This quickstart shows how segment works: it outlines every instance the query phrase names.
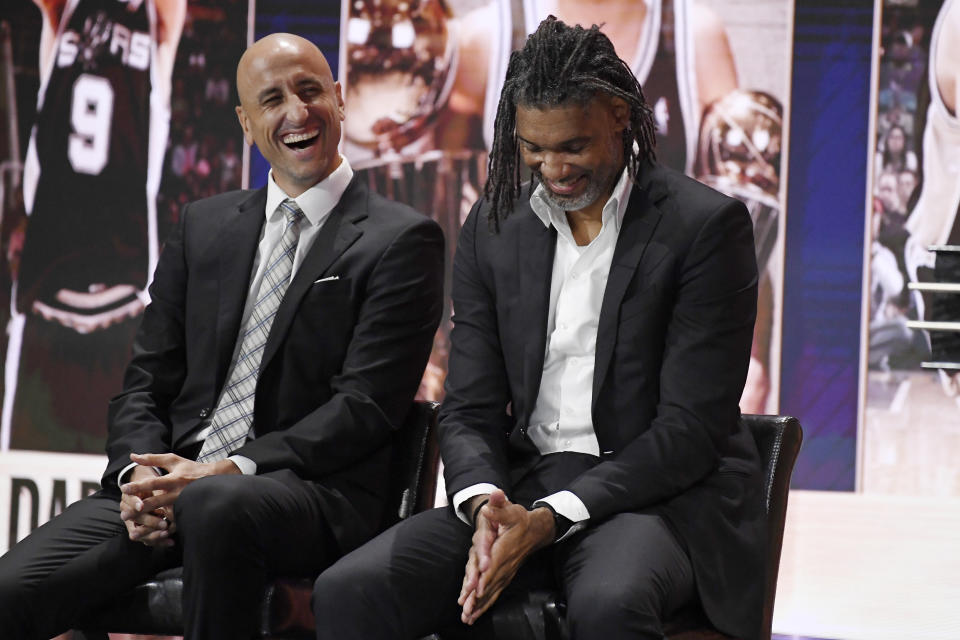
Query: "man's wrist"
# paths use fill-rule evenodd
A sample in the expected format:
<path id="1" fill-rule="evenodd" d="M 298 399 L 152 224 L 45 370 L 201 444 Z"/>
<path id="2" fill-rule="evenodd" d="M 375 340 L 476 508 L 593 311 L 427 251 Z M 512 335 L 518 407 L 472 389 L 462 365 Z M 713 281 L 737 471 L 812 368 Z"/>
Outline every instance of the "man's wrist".
<path id="1" fill-rule="evenodd" d="M 242 472 L 239 466 L 233 461 L 229 459 L 223 459 L 214 463 L 214 475 L 235 474 L 241 474 Z"/>
<path id="2" fill-rule="evenodd" d="M 486 498 L 499 487 L 489 483 L 480 482 L 466 487 L 454 493 L 450 498 L 450 504 L 454 507 L 454 511 L 459 519 L 467 525 L 473 528 L 473 523 L 471 519 L 478 497 Z"/>
<path id="3" fill-rule="evenodd" d="M 552 521 L 553 527 L 550 542 L 555 542 L 563 538 L 574 524 L 570 519 L 557 512 L 552 505 L 544 501 L 535 501 L 531 507 L 531 511 L 545 510 L 549 515 Z"/>
<path id="4" fill-rule="evenodd" d="M 141 480 L 141 479 L 163 475 L 162 471 L 156 467 L 152 466 L 141 465 L 133 463 L 129 469 L 123 471 L 127 474 L 127 479 L 118 483 L 119 484 Z"/>
<path id="5" fill-rule="evenodd" d="M 475 529 L 478 521 L 480 511 L 484 505 L 489 502 L 489 494 L 480 494 L 469 499 L 465 513 L 468 514 L 470 519 L 468 524 Z"/>
<path id="6" fill-rule="evenodd" d="M 484 505 L 485 505 L 489 502 L 488 498 L 480 501 L 473 509 L 472 514 L 471 521 L 475 529 L 477 523 L 480 511 Z"/>

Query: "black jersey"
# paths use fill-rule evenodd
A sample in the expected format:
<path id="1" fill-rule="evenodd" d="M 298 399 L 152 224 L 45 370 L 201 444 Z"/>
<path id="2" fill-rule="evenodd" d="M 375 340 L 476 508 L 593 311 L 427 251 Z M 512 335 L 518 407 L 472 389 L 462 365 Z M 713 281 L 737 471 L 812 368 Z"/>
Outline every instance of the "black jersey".
<path id="1" fill-rule="evenodd" d="M 152 223 L 159 176 L 149 175 L 159 170 L 159 163 L 152 159 L 151 151 L 151 135 L 158 126 L 165 137 L 168 121 L 151 106 L 153 62 L 155 55 L 155 20 L 152 0 L 72 0 L 64 10 L 51 59 L 44 72 L 38 103 L 38 116 L 31 136 L 28 165 L 35 164 L 34 171 L 26 171 L 24 187 L 29 218 L 18 283 L 18 305 L 25 312 L 33 299 L 49 299 L 60 288 L 85 291 L 92 285 L 131 284 L 140 288 L 146 286 L 156 226 Z"/>
<path id="2" fill-rule="evenodd" d="M 688 134 L 687 127 L 692 126 L 696 132 L 696 113 L 683 107 L 692 103 L 692 88 L 695 84 L 695 79 L 687 69 L 692 69 L 692 61 L 687 57 L 692 55 L 687 28 L 684 0 L 662 0 L 660 8 L 660 22 L 659 37 L 653 61 L 644 77 L 639 79 L 647 102 L 653 110 L 656 125 L 658 161 L 679 171 L 689 171 L 689 162 L 693 160 L 688 150 L 689 143 L 696 141 Z M 681 87 L 686 95 L 681 97 Z"/>

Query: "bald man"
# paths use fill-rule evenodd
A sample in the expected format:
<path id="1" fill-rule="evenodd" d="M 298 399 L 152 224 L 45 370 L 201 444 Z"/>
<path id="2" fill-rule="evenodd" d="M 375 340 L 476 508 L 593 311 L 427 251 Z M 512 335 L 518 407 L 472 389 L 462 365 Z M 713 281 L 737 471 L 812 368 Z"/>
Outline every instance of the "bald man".
<path id="1" fill-rule="evenodd" d="M 257 191 L 231 192 L 187 205 L 160 258 L 121 393 L 109 403 L 107 463 L 100 491 L 78 502 L 0 557 L 0 638 L 48 638 L 70 628 L 81 614 L 163 569 L 183 565 L 185 633 L 187 639 L 252 637 L 257 624 L 257 602 L 269 575 L 314 575 L 379 531 L 388 481 L 391 433 L 401 424 L 414 396 L 441 313 L 443 240 L 439 226 L 412 210 L 366 191 L 337 150 L 344 112 L 341 90 L 321 52 L 307 40 L 287 34 L 273 34 L 251 45 L 238 64 L 239 122 L 248 143 L 257 145 L 272 167 L 267 187 Z"/>

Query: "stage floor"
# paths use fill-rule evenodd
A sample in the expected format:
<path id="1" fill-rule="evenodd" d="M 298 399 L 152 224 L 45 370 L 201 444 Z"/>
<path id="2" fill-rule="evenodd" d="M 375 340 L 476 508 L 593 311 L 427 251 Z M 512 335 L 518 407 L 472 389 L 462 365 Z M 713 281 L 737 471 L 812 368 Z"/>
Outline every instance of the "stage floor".
<path id="1" fill-rule="evenodd" d="M 960 496 L 960 396 L 950 397 L 945 391 L 935 370 L 872 372 L 868 375 L 862 437 L 860 476 L 860 492 L 891 495 Z"/>

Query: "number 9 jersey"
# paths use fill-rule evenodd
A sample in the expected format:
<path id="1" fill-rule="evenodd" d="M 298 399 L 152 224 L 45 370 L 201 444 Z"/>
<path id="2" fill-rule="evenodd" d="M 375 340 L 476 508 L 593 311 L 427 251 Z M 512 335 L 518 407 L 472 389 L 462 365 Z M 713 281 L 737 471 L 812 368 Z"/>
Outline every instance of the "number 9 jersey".
<path id="1" fill-rule="evenodd" d="M 152 0 L 69 0 L 59 24 L 54 50 L 42 72 L 35 125 L 32 130 L 24 175 L 24 200 L 29 217 L 17 286 L 17 307 L 28 314 L 34 301 L 52 302 L 58 290 L 86 292 L 119 284 L 144 289 L 156 260 L 156 199 L 169 123 L 169 99 L 158 90 L 153 62 L 156 54 L 156 16 Z"/>

